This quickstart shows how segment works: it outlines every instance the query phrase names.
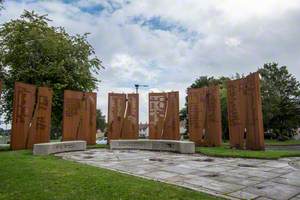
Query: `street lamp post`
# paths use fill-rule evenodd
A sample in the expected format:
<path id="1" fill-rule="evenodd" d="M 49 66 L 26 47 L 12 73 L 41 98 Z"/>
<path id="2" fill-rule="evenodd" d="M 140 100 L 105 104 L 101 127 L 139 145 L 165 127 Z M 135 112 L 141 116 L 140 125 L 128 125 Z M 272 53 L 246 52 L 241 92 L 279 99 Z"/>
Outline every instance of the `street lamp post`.
<path id="1" fill-rule="evenodd" d="M 148 87 L 150 86 L 146 85 L 135 84 L 134 87 L 135 85 L 136 92 L 138 95 L 138 91 L 139 87 Z"/>

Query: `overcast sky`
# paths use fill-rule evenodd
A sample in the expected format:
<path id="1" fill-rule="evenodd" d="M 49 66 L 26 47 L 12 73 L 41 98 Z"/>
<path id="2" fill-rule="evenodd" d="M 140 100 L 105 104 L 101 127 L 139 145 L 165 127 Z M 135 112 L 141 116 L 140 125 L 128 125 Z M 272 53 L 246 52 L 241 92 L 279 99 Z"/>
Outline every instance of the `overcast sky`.
<path id="1" fill-rule="evenodd" d="M 105 67 L 99 77 L 102 81 L 98 87 L 97 94 L 98 102 L 97 106 L 107 115 L 107 92 L 134 92 L 134 83 L 146 84 L 150 87 L 140 90 L 140 119 L 144 122 L 148 120 L 148 91 L 169 91 L 174 90 L 180 92 L 180 105 L 183 106 L 186 88 L 199 76 L 233 76 L 236 72 L 244 74 L 255 71 L 266 62 L 277 62 L 281 65 L 287 65 L 290 72 L 300 80 L 300 1 L 288 0 L 245 0 L 241 1 L 233 0 L 206 0 L 138 0 L 134 1 L 124 0 L 67 0 L 61 1 L 5 0 L 4 6 L 5 10 L 1 10 L 0 23 L 19 17 L 24 9 L 34 10 L 40 14 L 47 14 L 52 21 L 51 25 L 65 27 L 69 33 L 76 34 L 91 33 L 88 39 L 96 51 L 97 56 L 102 60 Z"/>

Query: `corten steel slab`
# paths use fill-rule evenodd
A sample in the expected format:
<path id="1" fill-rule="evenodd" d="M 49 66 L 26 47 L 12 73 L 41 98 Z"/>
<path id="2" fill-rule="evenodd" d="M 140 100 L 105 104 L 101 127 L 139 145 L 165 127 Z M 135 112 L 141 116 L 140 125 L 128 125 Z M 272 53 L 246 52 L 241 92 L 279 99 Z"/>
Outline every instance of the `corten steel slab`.
<path id="1" fill-rule="evenodd" d="M 166 115 L 167 99 L 167 93 L 149 93 L 149 139 L 161 139 L 162 133 L 163 133 L 164 123 Z"/>
<path id="2" fill-rule="evenodd" d="M 252 150 L 264 150 L 264 132 L 263 128 L 262 107 L 261 103 L 260 84 L 259 73 L 257 72 L 247 76 L 246 78 L 247 86 L 246 84 L 247 100 L 247 120 L 246 127 L 247 131 L 246 148 Z"/>
<path id="3" fill-rule="evenodd" d="M 80 129 L 81 129 L 82 123 L 82 118 L 83 113 L 81 108 L 83 103 L 83 93 L 78 91 L 65 90 L 64 93 L 64 98 L 63 119 L 63 126 L 62 141 L 79 140 L 77 139 L 85 138 L 85 136 L 82 136 Z"/>
<path id="4" fill-rule="evenodd" d="M 35 108 L 31 125 L 29 129 L 28 142 L 28 148 L 32 148 L 34 144 L 41 143 L 46 143 L 50 141 L 50 130 L 51 120 L 52 98 L 52 93 L 53 95 L 52 89 L 51 89 L 47 87 L 39 87 L 38 89 L 37 98 L 37 102 Z"/>
<path id="5" fill-rule="evenodd" d="M 96 93 L 86 92 L 87 93 L 77 91 L 65 90 L 64 93 L 64 104 L 63 127 L 63 136 L 62 141 L 79 140 L 83 140 L 87 141 L 87 144 L 95 144 L 96 140 Z"/>
<path id="6" fill-rule="evenodd" d="M 189 135 L 189 139 L 195 143 L 197 145 L 202 145 L 204 141 L 203 134 L 204 129 L 205 131 L 206 113 L 206 101 L 207 89 L 206 87 L 204 88 L 189 88 L 188 91 L 188 117 Z"/>
<path id="7" fill-rule="evenodd" d="M 82 133 L 85 133 L 85 138 L 83 138 L 84 141 L 85 139 L 88 145 L 96 144 L 96 111 L 97 95 L 96 93 L 88 92 L 87 92 L 83 94 L 83 107 L 81 108 L 83 111 L 83 120 L 81 128 Z"/>
<path id="8" fill-rule="evenodd" d="M 108 140 L 115 139 L 119 139 L 121 138 L 121 134 L 124 118 L 125 109 L 126 103 L 126 94 L 114 93 L 109 93 L 108 98 Z"/>
<path id="9" fill-rule="evenodd" d="M 36 86 L 28 84 L 17 82 L 16 81 L 14 90 L 13 111 L 12 125 L 11 142 L 11 149 L 13 150 L 26 149 L 27 147 L 28 139 L 29 124 L 30 125 L 33 113 L 35 101 L 36 93 Z"/>
<path id="10" fill-rule="evenodd" d="M 227 98 L 228 120 L 229 130 L 230 146 L 235 148 L 242 149 L 244 148 L 245 144 L 245 137 L 244 137 L 246 125 L 246 102 L 245 79 L 237 79 L 239 80 L 228 81 L 227 84 Z"/>
<path id="11" fill-rule="evenodd" d="M 263 126 L 262 111 L 260 90 L 259 79 L 259 73 L 257 72 L 247 76 L 246 78 L 228 82 L 228 116 L 229 124 L 230 146 L 238 148 L 244 148 L 246 145 L 246 149 L 255 150 L 264 150 L 264 135 Z"/>
<path id="12" fill-rule="evenodd" d="M 207 138 L 207 145 L 210 146 L 220 146 L 222 143 L 222 131 L 221 114 L 220 95 L 219 90 L 219 86 L 209 86 L 208 89 L 207 94 L 208 92 L 207 99 L 207 107 L 206 112 L 207 110 L 207 116 L 206 120 L 207 124 L 206 130 Z"/>
<path id="13" fill-rule="evenodd" d="M 180 139 L 179 122 L 179 92 L 168 92 L 167 95 L 166 118 L 165 116 L 164 123 L 164 125 L 161 138 L 164 139 L 174 140 L 178 140 Z"/>
<path id="14" fill-rule="evenodd" d="M 139 115 L 139 95 L 134 93 L 127 95 L 127 100 L 125 112 L 125 118 L 123 122 L 121 136 L 122 139 L 137 139 L 139 132 L 138 134 L 139 128 L 138 129 Z"/>
<path id="15" fill-rule="evenodd" d="M 1 98 L 2 88 L 2 81 L 0 79 L 0 96 Z"/>
<path id="16" fill-rule="evenodd" d="M 188 104 L 189 134 L 190 140 L 196 143 L 196 145 L 205 146 L 220 146 L 222 142 L 222 133 L 221 116 L 221 112 L 219 92 L 219 86 L 209 86 L 211 87 L 196 88 L 192 88 L 188 89 Z"/>

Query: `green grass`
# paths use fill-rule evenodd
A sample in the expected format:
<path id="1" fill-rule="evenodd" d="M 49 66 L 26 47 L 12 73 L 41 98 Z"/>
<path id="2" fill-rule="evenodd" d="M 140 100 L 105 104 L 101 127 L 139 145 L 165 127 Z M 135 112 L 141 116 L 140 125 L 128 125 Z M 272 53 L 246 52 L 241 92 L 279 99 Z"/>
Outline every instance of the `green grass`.
<path id="1" fill-rule="evenodd" d="M 61 142 L 61 139 L 51 139 L 50 142 Z"/>
<path id="2" fill-rule="evenodd" d="M 274 144 L 274 146 L 279 145 L 300 145 L 300 140 L 289 140 L 283 141 L 275 140 L 265 139 L 265 145 L 269 145 L 273 146 Z M 223 141 L 223 145 L 229 145 L 229 141 L 227 140 L 225 141 Z"/>
<path id="3" fill-rule="evenodd" d="M 97 144 L 93 145 L 88 145 L 87 148 L 88 149 L 102 148 L 109 148 L 109 145 L 105 144 Z"/>
<path id="4" fill-rule="evenodd" d="M 268 145 L 300 145 L 300 140 L 288 140 L 284 141 L 272 140 L 265 140 L 265 144 Z"/>
<path id="5" fill-rule="evenodd" d="M 33 156 L 31 152 L 25 150 L 23 151 L 12 151 L 0 152 L 0 199 L 11 200 L 57 200 L 101 200 L 105 199 L 110 200 L 116 199 L 129 200 L 150 199 L 157 200 L 174 199 L 178 200 L 195 199 L 220 199 L 206 194 L 167 184 L 131 176 L 108 170 L 64 160 L 53 156 Z"/>
<path id="6" fill-rule="evenodd" d="M 232 149 L 228 146 L 222 146 L 220 147 L 196 147 L 196 152 L 210 156 L 221 157 L 231 157 L 248 158 L 269 159 L 278 159 L 284 157 L 300 157 L 300 151 L 293 151 L 275 150 L 255 151 L 246 150 L 242 150 Z"/>

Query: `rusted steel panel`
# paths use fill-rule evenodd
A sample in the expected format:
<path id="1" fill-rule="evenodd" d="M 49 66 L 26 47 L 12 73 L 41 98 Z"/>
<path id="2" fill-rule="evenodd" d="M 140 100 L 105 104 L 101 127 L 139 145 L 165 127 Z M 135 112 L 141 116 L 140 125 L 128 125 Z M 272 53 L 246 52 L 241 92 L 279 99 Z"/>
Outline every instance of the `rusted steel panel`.
<path id="1" fill-rule="evenodd" d="M 38 89 L 37 100 L 30 128 L 29 127 L 28 144 L 27 148 L 32 148 L 34 144 L 41 143 L 45 143 L 50 141 L 50 130 L 51 120 L 52 98 L 52 93 L 53 95 L 52 89 L 51 89 L 47 87 L 39 87 Z"/>
<path id="2" fill-rule="evenodd" d="M 206 118 L 207 125 L 206 123 L 207 145 L 210 146 L 220 146 L 222 143 L 222 131 L 221 114 L 220 95 L 219 90 L 219 86 L 210 86 L 208 87 L 207 110 L 207 120 Z"/>
<path id="3" fill-rule="evenodd" d="M 13 110 L 12 128 L 11 137 L 11 147 L 13 150 L 26 149 L 27 147 L 28 141 L 28 137 L 29 125 L 30 125 L 33 114 L 34 107 L 36 94 L 36 86 L 19 82 L 16 82 L 14 91 Z"/>
<path id="4" fill-rule="evenodd" d="M 64 93 L 64 99 L 63 120 L 63 126 L 62 141 L 67 141 L 74 140 L 83 139 L 86 137 L 81 134 L 82 118 L 83 113 L 81 107 L 82 109 L 83 99 L 83 93 L 78 91 L 65 90 Z"/>
<path id="5" fill-rule="evenodd" d="M 0 96 L 1 98 L 2 88 L 2 81 L 0 79 Z"/>
<path id="6" fill-rule="evenodd" d="M 75 140 L 83 140 L 87 141 L 87 144 L 95 144 L 96 140 L 96 93 L 88 92 L 85 93 L 77 91 L 65 90 L 64 93 L 64 103 L 63 126 L 63 134 L 62 141 Z"/>
<path id="7" fill-rule="evenodd" d="M 179 120 L 179 92 L 168 92 L 167 95 L 167 101 L 166 112 L 164 121 L 164 125 L 161 138 L 163 139 L 178 140 L 180 139 Z"/>
<path id="8" fill-rule="evenodd" d="M 247 87 L 246 86 L 247 98 L 247 117 L 246 126 L 247 132 L 246 147 L 247 149 L 256 150 L 264 150 L 264 132 L 263 127 L 262 108 L 261 101 L 260 86 L 259 73 L 257 72 L 252 74 L 251 74 L 246 77 Z"/>
<path id="9" fill-rule="evenodd" d="M 163 133 L 164 123 L 166 115 L 167 99 L 167 93 L 149 93 L 149 139 L 161 139 L 162 133 Z"/>
<path id="10" fill-rule="evenodd" d="M 119 139 L 121 138 L 121 134 L 124 118 L 125 109 L 126 103 L 126 94 L 114 93 L 109 93 L 108 98 L 108 140 L 115 139 Z"/>
<path id="11" fill-rule="evenodd" d="M 188 91 L 188 117 L 189 135 L 189 139 L 194 142 L 195 142 L 196 145 L 202 145 L 204 142 L 204 136 L 206 117 L 206 105 L 207 97 L 206 99 L 207 93 L 207 88 L 205 87 L 203 88 L 189 88 Z"/>
<path id="12" fill-rule="evenodd" d="M 125 118 L 123 122 L 121 136 L 122 139 L 138 139 L 139 129 L 138 125 L 139 119 L 139 95 L 134 93 L 127 95 L 127 100 L 125 112 Z"/>
<path id="13" fill-rule="evenodd" d="M 179 124 L 179 92 L 170 92 L 168 93 L 149 93 L 149 139 L 165 139 L 176 140 L 180 139 Z"/>
<path id="14" fill-rule="evenodd" d="M 244 79 L 237 79 L 239 80 L 228 81 L 227 84 L 227 100 L 228 100 L 227 104 L 228 114 L 229 136 L 230 140 L 230 146 L 235 148 L 242 149 L 243 149 L 245 145 L 245 141 L 246 111 L 246 98 L 245 83 L 246 83 Z"/>
<path id="15" fill-rule="evenodd" d="M 84 104 L 82 110 L 83 108 L 83 125 L 81 130 L 83 135 L 85 132 L 85 139 L 89 145 L 96 144 L 96 109 L 97 99 L 97 95 L 96 93 L 88 92 L 86 93 L 84 93 Z"/>
<path id="16" fill-rule="evenodd" d="M 196 145 L 205 146 L 220 146 L 222 142 L 222 136 L 221 113 L 219 87 L 220 86 L 209 86 L 211 87 L 196 88 L 192 88 L 188 89 L 188 107 L 189 137 L 191 141 L 195 142 Z"/>
<path id="17" fill-rule="evenodd" d="M 231 147 L 241 148 L 242 150 L 246 145 L 246 149 L 255 150 L 264 150 L 264 138 L 263 123 L 262 114 L 261 99 L 259 81 L 259 75 L 257 72 L 247 76 L 246 78 L 236 80 L 228 82 L 228 116 L 230 141 Z"/>

